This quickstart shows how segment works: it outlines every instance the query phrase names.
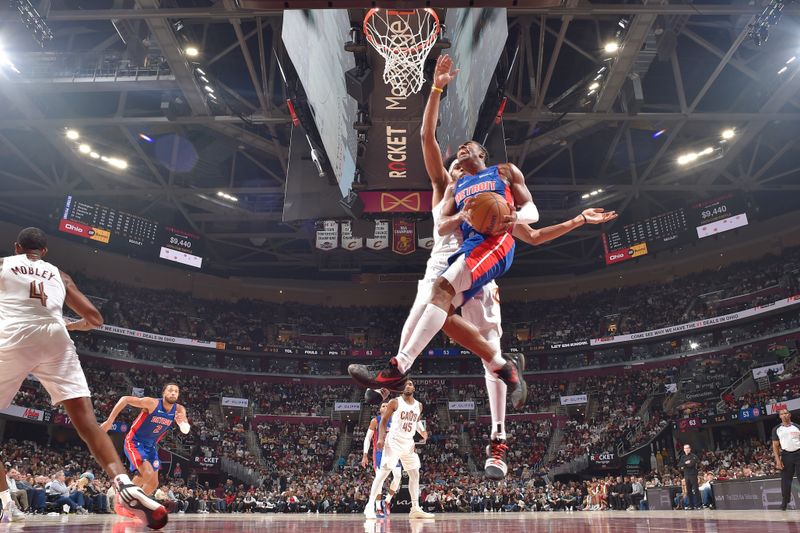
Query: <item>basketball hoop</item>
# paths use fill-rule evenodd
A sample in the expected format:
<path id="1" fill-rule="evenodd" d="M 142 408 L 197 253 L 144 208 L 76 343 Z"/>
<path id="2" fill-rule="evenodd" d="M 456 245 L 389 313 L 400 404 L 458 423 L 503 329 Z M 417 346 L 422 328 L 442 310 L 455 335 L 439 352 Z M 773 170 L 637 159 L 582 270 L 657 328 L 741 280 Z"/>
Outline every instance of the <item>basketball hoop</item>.
<path id="1" fill-rule="evenodd" d="M 371 8 L 365 17 L 363 30 L 369 43 L 385 60 L 383 79 L 385 83 L 392 85 L 392 93 L 396 96 L 404 97 L 419 92 L 424 82 L 423 68 L 424 62 L 436 41 L 440 30 L 439 18 L 434 9 L 430 8 L 411 10 L 390 10 L 378 8 Z"/>

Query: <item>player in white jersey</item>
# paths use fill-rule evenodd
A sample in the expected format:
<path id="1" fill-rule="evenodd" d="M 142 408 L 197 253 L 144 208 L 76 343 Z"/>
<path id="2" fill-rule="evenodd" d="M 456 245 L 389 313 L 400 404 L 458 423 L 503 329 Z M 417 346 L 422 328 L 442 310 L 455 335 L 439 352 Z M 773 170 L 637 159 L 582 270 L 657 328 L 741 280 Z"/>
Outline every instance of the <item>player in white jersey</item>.
<path id="1" fill-rule="evenodd" d="M 487 477 L 500 480 L 508 470 L 503 459 L 506 451 L 505 404 L 508 390 L 510 386 L 512 406 L 519 409 L 524 403 L 528 392 L 522 374 L 525 362 L 523 354 L 504 359 L 501 353 L 500 340 L 502 336 L 499 290 L 495 282 L 491 281 L 477 294 L 461 306 L 461 316 L 450 314 L 442 330 L 455 341 L 480 357 L 483 361 L 492 421 L 491 441 L 485 466 Z M 464 173 L 456 159 L 446 170 L 442 162 L 442 155 L 435 137 L 435 130 L 439 107 L 439 92 L 431 91 L 425 110 L 421 131 L 424 161 L 432 184 L 432 213 L 435 227 L 434 244 L 424 277 L 419 282 L 416 298 L 402 331 L 400 346 L 405 346 L 411 333 L 430 300 L 434 282 L 448 266 L 448 259 L 459 247 L 458 231 L 440 234 L 439 229 L 445 221 L 441 215 L 445 190 L 459 179 Z M 535 247 L 559 237 L 585 224 L 600 224 L 617 218 L 616 212 L 606 212 L 599 208 L 589 208 L 569 221 L 539 229 L 522 224 L 514 226 L 512 236 Z M 442 77 L 455 75 L 450 73 L 451 60 L 443 55 L 437 61 L 435 85 L 448 83 Z M 373 403 L 388 396 L 388 390 L 381 393 L 367 389 L 366 400 Z M 466 218 L 467 213 L 463 211 L 455 217 Z"/>
<path id="2" fill-rule="evenodd" d="M 30 374 L 37 378 L 50 395 L 53 405 L 62 404 L 76 429 L 98 462 L 112 479 L 117 495 L 131 512 L 153 529 L 161 529 L 167 522 L 167 513 L 164 507 L 148 497 L 140 488 L 132 484 L 110 439 L 97 424 L 87 382 L 68 331 L 88 331 L 102 325 L 102 315 L 77 287 L 71 277 L 43 259 L 48 250 L 46 235 L 39 228 L 26 228 L 20 232 L 15 245 L 16 255 L 0 258 L 0 410 L 10 405 L 25 378 Z M 12 509 L 6 481 L 6 472 L 0 459 L 0 499 L 4 509 Z M 61 309 L 65 303 L 82 318 L 66 325 Z"/>
<path id="3" fill-rule="evenodd" d="M 409 490 L 411 501 L 411 510 L 409 515 L 410 519 L 433 518 L 433 514 L 423 511 L 419 504 L 420 490 L 420 460 L 415 448 L 414 436 L 419 432 L 424 440 L 429 437 L 421 423 L 423 405 L 413 397 L 415 390 L 413 382 L 409 379 L 404 385 L 402 396 L 389 401 L 378 425 L 378 437 L 375 449 L 382 452 L 381 464 L 372 485 L 369 499 L 364 512 L 367 518 L 375 518 L 375 502 L 382 489 L 384 482 L 399 460 L 409 477 Z M 390 420 L 391 431 L 387 431 Z"/>

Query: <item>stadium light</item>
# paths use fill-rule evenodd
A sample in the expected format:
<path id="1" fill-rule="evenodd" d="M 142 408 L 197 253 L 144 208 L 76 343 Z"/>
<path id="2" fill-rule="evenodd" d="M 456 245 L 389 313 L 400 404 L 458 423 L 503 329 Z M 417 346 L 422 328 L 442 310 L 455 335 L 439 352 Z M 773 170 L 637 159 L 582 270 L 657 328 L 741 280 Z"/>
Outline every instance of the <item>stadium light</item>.
<path id="1" fill-rule="evenodd" d="M 687 153 L 682 155 L 678 157 L 677 162 L 680 165 L 685 165 L 692 162 L 696 161 L 698 158 L 698 153 Z"/>
<path id="2" fill-rule="evenodd" d="M 199 55 L 199 51 L 196 47 L 192 46 L 187 46 L 184 51 L 187 56 L 190 57 L 196 57 Z"/>
<path id="3" fill-rule="evenodd" d="M 598 82 L 594 82 L 589 86 L 589 90 L 593 90 L 591 91 L 598 89 L 600 85 Z"/>
<path id="4" fill-rule="evenodd" d="M 209 85 L 205 85 L 204 89 L 209 93 L 214 93 L 214 89 L 210 86 Z"/>
<path id="5" fill-rule="evenodd" d="M 139 136 L 142 140 L 144 140 L 149 143 L 153 143 L 153 139 L 147 135 L 143 133 L 140 133 Z"/>
<path id="6" fill-rule="evenodd" d="M 727 140 L 732 139 L 735 135 L 735 130 L 730 128 L 729 129 L 725 129 L 721 134 L 722 139 Z"/>
<path id="7" fill-rule="evenodd" d="M 70 129 L 66 131 L 66 137 L 71 140 L 77 140 L 80 136 L 79 132 L 75 130 Z"/>
<path id="8" fill-rule="evenodd" d="M 79 147 L 79 151 L 84 154 L 87 154 L 91 152 L 92 151 L 90 146 L 87 144 L 81 144 Z"/>
<path id="9" fill-rule="evenodd" d="M 99 159 L 100 157 L 100 156 L 97 152 L 91 151 L 93 152 L 90 152 L 89 156 L 94 159 Z"/>
<path id="10" fill-rule="evenodd" d="M 693 341 L 691 341 L 689 345 L 690 349 L 695 350 L 699 347 L 699 344 Z"/>
<path id="11" fill-rule="evenodd" d="M 614 41 L 612 41 L 605 44 L 604 49 L 605 52 L 611 54 L 617 52 L 619 48 L 619 44 Z"/>

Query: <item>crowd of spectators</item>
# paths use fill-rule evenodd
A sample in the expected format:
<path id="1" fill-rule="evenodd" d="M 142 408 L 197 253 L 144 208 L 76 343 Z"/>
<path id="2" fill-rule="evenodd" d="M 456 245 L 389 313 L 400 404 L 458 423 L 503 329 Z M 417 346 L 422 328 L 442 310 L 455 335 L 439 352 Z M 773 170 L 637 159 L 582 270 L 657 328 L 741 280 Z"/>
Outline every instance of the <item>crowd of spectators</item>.
<path id="1" fill-rule="evenodd" d="M 86 293 L 93 296 L 108 324 L 165 335 L 207 340 L 220 340 L 232 345 L 247 346 L 257 349 L 267 346 L 288 346 L 300 348 L 337 349 L 346 348 L 394 349 L 408 308 L 384 306 L 326 306 L 284 302 L 279 305 L 255 300 L 217 301 L 189 298 L 181 293 L 138 288 L 78 275 L 76 279 Z M 649 330 L 735 311 L 795 294 L 798 289 L 796 272 L 800 263 L 800 248 L 789 248 L 779 256 L 771 255 L 665 281 L 591 292 L 559 300 L 510 301 L 504 303 L 505 330 L 509 332 L 524 331 L 523 339 L 542 339 L 552 343 Z M 254 370 L 258 362 L 239 358 L 229 362 L 242 370 Z M 516 333 L 505 336 L 506 347 L 525 347 L 527 340 L 516 340 Z M 135 357 L 148 358 L 147 350 L 142 351 L 113 347 Z M 440 335 L 435 341 L 443 345 L 447 342 Z"/>

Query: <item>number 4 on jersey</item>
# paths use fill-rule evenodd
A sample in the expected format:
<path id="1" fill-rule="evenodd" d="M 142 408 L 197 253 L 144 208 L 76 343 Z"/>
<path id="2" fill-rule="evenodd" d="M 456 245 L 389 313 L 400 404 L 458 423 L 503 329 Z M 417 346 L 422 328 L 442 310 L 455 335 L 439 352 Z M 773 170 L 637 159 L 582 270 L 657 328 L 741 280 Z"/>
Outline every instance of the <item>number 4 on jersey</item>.
<path id="1" fill-rule="evenodd" d="M 41 305 L 46 307 L 47 299 L 48 298 L 44 290 L 44 286 L 43 282 L 39 282 L 38 284 L 33 280 L 30 285 L 30 298 L 37 299 L 41 300 Z"/>

